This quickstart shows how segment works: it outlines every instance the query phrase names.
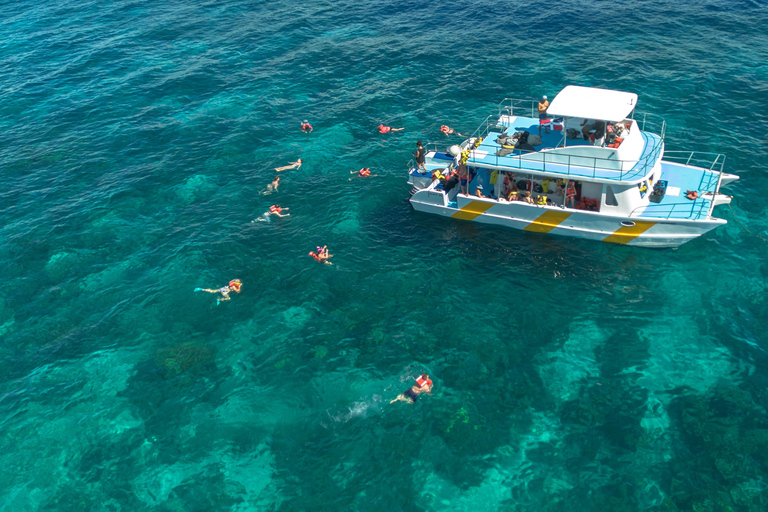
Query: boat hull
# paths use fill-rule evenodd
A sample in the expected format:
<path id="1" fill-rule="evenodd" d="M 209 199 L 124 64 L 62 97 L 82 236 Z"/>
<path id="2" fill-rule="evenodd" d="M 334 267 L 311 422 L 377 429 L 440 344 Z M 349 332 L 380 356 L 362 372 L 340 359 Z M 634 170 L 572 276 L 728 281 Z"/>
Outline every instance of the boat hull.
<path id="1" fill-rule="evenodd" d="M 449 201 L 444 191 L 420 190 L 411 197 L 411 204 L 416 211 L 433 214 L 460 220 L 503 226 L 530 232 L 579 238 L 633 246 L 664 248 L 677 247 L 725 223 L 722 219 L 711 218 L 704 220 L 689 221 L 677 219 L 631 218 L 605 215 L 601 213 L 546 206 L 537 206 L 519 202 L 501 202 L 491 199 L 460 195 Z"/>

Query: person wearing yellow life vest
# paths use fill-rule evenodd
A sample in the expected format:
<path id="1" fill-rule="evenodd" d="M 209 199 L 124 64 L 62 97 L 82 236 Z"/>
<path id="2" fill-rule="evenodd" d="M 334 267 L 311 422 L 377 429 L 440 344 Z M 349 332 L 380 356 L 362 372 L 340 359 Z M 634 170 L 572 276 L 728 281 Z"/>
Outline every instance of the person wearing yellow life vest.
<path id="1" fill-rule="evenodd" d="M 536 204 L 545 206 L 547 203 L 547 197 L 544 195 L 539 195 L 537 199 L 536 200 Z"/>
<path id="2" fill-rule="evenodd" d="M 390 401 L 390 404 L 399 401 L 403 401 L 412 405 L 417 400 L 419 395 L 423 393 L 431 393 L 433 385 L 432 381 L 430 379 L 428 374 L 421 374 L 416 380 L 414 385 L 403 393 L 399 394 L 396 398 Z"/>

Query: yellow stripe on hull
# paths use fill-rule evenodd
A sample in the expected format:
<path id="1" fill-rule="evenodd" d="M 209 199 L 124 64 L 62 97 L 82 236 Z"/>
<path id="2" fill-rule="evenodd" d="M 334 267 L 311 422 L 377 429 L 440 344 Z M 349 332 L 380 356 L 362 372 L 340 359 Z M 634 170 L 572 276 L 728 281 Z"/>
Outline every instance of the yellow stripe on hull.
<path id="1" fill-rule="evenodd" d="M 611 243 L 626 244 L 632 241 L 638 237 L 653 226 L 657 224 L 656 222 L 648 222 L 638 221 L 632 226 L 623 226 L 607 237 L 602 240 Z"/>
<path id="2" fill-rule="evenodd" d="M 544 233 L 548 233 L 549 232 L 560 224 L 572 214 L 568 212 L 555 210 L 548 210 L 534 220 L 529 225 L 524 228 L 524 231 Z"/>
<path id="3" fill-rule="evenodd" d="M 461 210 L 455 213 L 450 217 L 462 220 L 473 220 L 495 205 L 495 203 L 480 201 L 471 201 L 460 209 Z"/>

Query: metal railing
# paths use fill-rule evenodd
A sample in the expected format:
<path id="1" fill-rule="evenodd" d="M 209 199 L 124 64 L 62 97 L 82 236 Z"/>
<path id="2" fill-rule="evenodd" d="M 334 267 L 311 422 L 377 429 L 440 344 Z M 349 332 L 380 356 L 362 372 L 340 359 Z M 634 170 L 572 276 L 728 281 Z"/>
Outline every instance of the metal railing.
<path id="1" fill-rule="evenodd" d="M 710 171 L 702 174 L 704 178 L 709 177 L 707 181 L 702 180 L 702 182 L 699 186 L 699 190 L 712 193 L 717 196 L 720 189 L 725 161 L 725 155 L 717 153 L 709 152 L 679 151 L 668 151 L 664 153 L 664 160 L 685 165 L 689 165 Z M 714 199 L 710 205 L 708 214 L 710 217 L 714 209 L 715 204 Z M 714 187 L 712 190 L 713 180 L 714 182 Z"/>
<path id="2" fill-rule="evenodd" d="M 725 161 L 725 156 L 722 154 L 710 152 L 680 151 L 665 151 L 664 160 L 703 168 L 711 171 L 723 173 Z"/>
<path id="3" fill-rule="evenodd" d="M 498 104 L 498 116 L 505 115 L 515 115 L 519 116 L 524 114 L 527 116 L 530 112 L 530 118 L 538 118 L 538 102 L 534 100 L 511 98 L 505 98 Z"/>
<path id="4" fill-rule="evenodd" d="M 555 151 L 547 151 L 523 153 L 515 155 L 500 156 L 494 153 L 492 161 L 480 161 L 471 157 L 468 163 L 477 165 L 504 168 L 518 169 L 531 172 L 548 173 L 556 173 L 568 176 L 577 176 L 581 178 L 598 178 L 597 171 L 612 173 L 612 176 L 604 176 L 600 178 L 621 180 L 628 178 L 639 179 L 647 175 L 660 156 L 663 145 L 661 139 L 654 137 L 648 137 L 653 144 L 638 160 L 621 160 L 617 159 L 565 154 Z M 476 149 L 483 150 L 483 145 Z M 493 151 L 501 148 L 492 147 Z"/>
<path id="5" fill-rule="evenodd" d="M 678 217 L 682 220 L 696 220 L 703 216 L 708 217 L 712 209 L 705 203 L 708 201 L 701 201 L 698 206 L 699 201 L 694 201 L 689 204 L 681 203 L 677 203 L 665 205 L 659 204 L 651 204 L 639 206 L 632 210 L 629 216 L 631 219 L 639 209 L 645 212 L 650 209 L 656 212 L 665 209 L 669 210 L 665 216 L 654 215 L 649 217 L 643 215 L 639 216 L 643 218 L 660 219 L 667 220 L 671 218 L 673 213 L 686 213 L 687 217 Z M 702 215 L 705 210 L 710 210 L 707 214 Z M 709 202 L 714 206 L 714 200 Z"/>
<path id="6" fill-rule="evenodd" d="M 665 119 L 658 115 L 645 113 L 633 112 L 632 118 L 636 120 L 641 131 L 646 132 L 656 133 L 661 137 L 662 141 L 664 140 L 667 126 Z"/>

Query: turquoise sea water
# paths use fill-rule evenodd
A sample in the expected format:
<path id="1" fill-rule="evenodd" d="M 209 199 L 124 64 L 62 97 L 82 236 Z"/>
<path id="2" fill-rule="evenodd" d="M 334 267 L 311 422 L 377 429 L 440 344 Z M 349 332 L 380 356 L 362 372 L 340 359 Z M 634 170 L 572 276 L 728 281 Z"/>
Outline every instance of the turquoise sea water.
<path id="1" fill-rule="evenodd" d="M 324 2 L 11 0 L 0 3 L 0 219 L 0 510 L 97 510 L 634 511 L 638 510 L 761 511 L 768 509 L 768 300 L 768 243 L 749 233 L 768 238 L 765 168 L 768 158 L 768 7 L 764 1 L 641 2 Z M 573 83 L 638 92 L 641 110 L 667 118 L 667 149 L 725 152 L 727 171 L 742 177 L 728 189 L 734 205 L 715 210 L 730 223 L 676 250 L 646 250 L 486 227 L 414 213 L 407 202 L 406 167 L 417 140 L 445 142 L 440 123 L 471 133 L 505 96 L 533 99 Z M 433 376 L 435 392 L 413 405 L 387 403 L 424 370 Z M 235 277 L 244 281 L 243 292 L 222 305 L 194 287 L 220 287 Z M 300 157 L 301 170 L 283 172 L 279 193 L 261 196 L 276 167 Z M 290 208 L 290 218 L 251 223 L 275 201 Z M 306 253 L 326 243 L 335 255 L 332 267 L 316 264 Z M 348 182 L 349 172 L 365 165 L 380 177 Z M 407 130 L 382 137 L 374 128 L 381 122 Z M 298 129 L 304 117 L 315 127 L 308 136 Z"/>

